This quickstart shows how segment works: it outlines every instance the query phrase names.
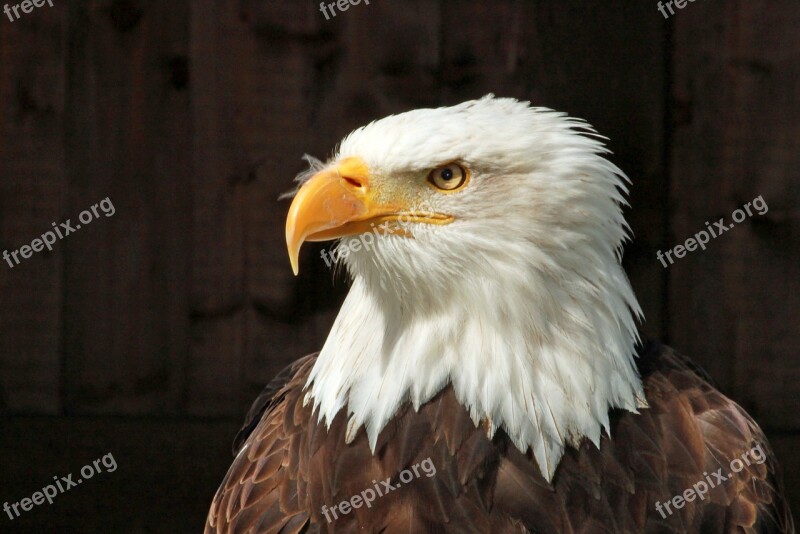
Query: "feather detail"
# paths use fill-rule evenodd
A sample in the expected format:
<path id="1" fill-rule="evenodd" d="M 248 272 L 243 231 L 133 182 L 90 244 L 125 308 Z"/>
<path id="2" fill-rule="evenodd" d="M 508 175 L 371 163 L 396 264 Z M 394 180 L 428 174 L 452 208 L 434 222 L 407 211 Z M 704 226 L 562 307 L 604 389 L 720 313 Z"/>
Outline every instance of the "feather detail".
<path id="1" fill-rule="evenodd" d="M 459 403 L 454 387 L 447 387 L 416 411 L 408 401 L 380 434 L 374 456 L 366 432 L 359 432 L 350 444 L 344 444 L 348 420 L 342 412 L 329 425 L 318 424 L 310 406 L 303 407 L 303 386 L 310 373 L 310 365 L 296 366 L 296 374 L 283 384 L 256 426 L 245 424 L 243 445 L 214 500 L 206 523 L 206 533 L 291 532 L 477 533 L 666 532 L 697 534 L 709 532 L 789 533 L 795 529 L 782 490 L 776 461 L 762 432 L 740 407 L 719 393 L 689 366 L 686 360 L 667 348 L 653 344 L 642 348 L 639 362 L 650 408 L 637 415 L 621 408 L 610 412 L 610 435 L 603 435 L 598 447 L 584 439 L 577 448 L 566 448 L 551 483 L 542 475 L 531 451 L 523 454 L 501 428 L 489 439 L 484 428 L 473 425 L 469 411 Z M 750 450 L 750 463 L 706 494 L 663 516 L 656 509 L 722 467 L 727 478 L 730 462 Z M 372 496 L 369 506 L 352 507 L 353 496 Z M 352 503 L 346 514 L 341 511 L 342 502 Z"/>

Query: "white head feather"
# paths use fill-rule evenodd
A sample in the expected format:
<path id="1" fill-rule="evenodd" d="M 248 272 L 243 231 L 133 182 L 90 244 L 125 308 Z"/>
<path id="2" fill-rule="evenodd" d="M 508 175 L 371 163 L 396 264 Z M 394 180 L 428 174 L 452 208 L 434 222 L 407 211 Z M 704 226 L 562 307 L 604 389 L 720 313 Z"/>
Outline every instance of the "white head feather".
<path id="1" fill-rule="evenodd" d="M 430 191 L 428 198 L 411 198 L 419 212 L 434 211 L 455 216 L 455 221 L 445 226 L 410 224 L 414 238 L 384 235 L 367 250 L 351 251 L 344 261 L 354 282 L 309 378 L 307 398 L 328 426 L 340 409 L 348 409 L 348 441 L 364 425 L 373 451 L 379 432 L 407 400 L 417 409 L 451 382 L 459 401 L 468 409 L 476 425 L 485 421 L 490 435 L 501 427 L 523 453 L 530 447 L 544 477 L 551 481 L 566 444 L 577 445 L 584 436 L 598 446 L 603 428 L 608 432 L 608 410 L 615 407 L 633 411 L 646 405 L 640 379 L 633 361 L 640 308 L 620 264 L 620 248 L 628 229 L 621 212 L 626 190 L 624 173 L 603 157 L 607 151 L 587 123 L 550 110 L 491 96 L 452 107 L 416 110 L 376 121 L 349 134 L 329 164 L 355 155 L 365 161 L 376 184 L 403 180 L 451 161 L 461 161 L 472 173 L 468 186 L 454 195 Z"/>

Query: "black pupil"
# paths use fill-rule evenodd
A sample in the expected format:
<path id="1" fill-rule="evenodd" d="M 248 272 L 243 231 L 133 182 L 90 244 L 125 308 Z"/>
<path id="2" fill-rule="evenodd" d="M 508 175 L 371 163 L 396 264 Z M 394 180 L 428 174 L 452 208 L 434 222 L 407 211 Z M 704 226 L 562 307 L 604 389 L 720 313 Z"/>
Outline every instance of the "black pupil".
<path id="1" fill-rule="evenodd" d="M 444 180 L 448 181 L 452 179 L 453 177 L 453 173 L 452 169 L 448 168 L 447 168 L 442 171 L 441 176 Z"/>

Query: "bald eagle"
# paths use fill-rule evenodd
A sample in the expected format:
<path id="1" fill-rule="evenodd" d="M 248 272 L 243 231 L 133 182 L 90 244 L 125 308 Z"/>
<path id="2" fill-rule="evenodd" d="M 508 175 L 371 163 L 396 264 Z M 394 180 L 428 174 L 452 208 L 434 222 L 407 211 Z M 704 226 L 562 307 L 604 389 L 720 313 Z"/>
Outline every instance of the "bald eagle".
<path id="1" fill-rule="evenodd" d="M 622 213 L 628 182 L 623 172 L 608 160 L 602 140 L 586 122 L 529 103 L 490 95 L 452 107 L 414 110 L 375 121 L 347 135 L 329 162 L 315 161 L 302 176 L 287 217 L 286 237 L 291 264 L 297 274 L 299 249 L 304 241 L 340 240 L 338 258 L 352 278 L 351 288 L 320 352 L 296 361 L 269 384 L 252 408 L 235 444 L 235 459 L 214 498 L 206 523 L 206 533 L 280 533 L 351 532 L 411 533 L 794 532 L 793 521 L 783 495 L 778 466 L 762 431 L 742 408 L 715 389 L 701 370 L 667 346 L 640 341 L 637 326 L 643 315 L 620 263 L 621 247 L 629 232 Z"/>

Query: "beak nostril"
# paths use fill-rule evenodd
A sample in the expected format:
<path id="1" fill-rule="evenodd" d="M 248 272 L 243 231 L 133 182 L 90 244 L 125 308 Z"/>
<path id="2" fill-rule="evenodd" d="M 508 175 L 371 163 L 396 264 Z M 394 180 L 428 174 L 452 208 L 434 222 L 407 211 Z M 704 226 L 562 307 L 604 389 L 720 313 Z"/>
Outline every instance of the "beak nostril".
<path id="1" fill-rule="evenodd" d="M 364 185 L 361 181 L 356 178 L 345 176 L 341 177 L 349 184 L 355 187 L 360 188 Z"/>

